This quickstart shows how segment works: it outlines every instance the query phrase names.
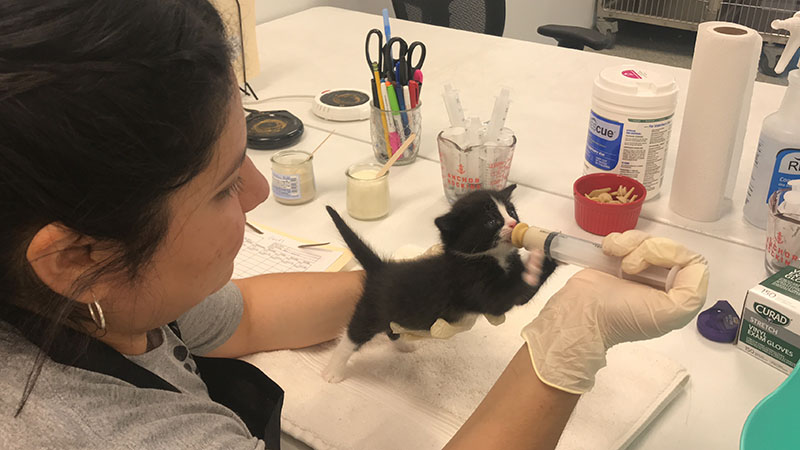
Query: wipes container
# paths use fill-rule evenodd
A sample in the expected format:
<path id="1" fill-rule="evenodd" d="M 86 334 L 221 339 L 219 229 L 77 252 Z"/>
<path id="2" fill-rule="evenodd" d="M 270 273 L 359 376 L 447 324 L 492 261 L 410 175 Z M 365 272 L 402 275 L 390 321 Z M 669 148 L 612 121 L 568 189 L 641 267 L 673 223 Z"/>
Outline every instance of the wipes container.
<path id="1" fill-rule="evenodd" d="M 635 179 L 644 185 L 647 191 L 647 198 L 651 199 L 658 195 L 662 183 L 673 118 L 677 101 L 678 88 L 674 77 L 635 65 L 630 64 L 605 69 L 595 78 L 583 173 L 615 173 Z"/>

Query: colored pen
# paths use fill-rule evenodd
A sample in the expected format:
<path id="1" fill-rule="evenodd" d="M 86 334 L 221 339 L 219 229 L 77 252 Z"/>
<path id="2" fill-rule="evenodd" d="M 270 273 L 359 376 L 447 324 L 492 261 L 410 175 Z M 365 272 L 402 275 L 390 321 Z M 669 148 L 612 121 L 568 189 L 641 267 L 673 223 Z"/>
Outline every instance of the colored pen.
<path id="1" fill-rule="evenodd" d="M 410 89 L 408 85 L 402 87 L 404 100 L 405 104 L 405 110 L 411 110 L 411 100 Z M 408 132 L 410 133 L 413 126 L 413 114 L 408 114 L 407 112 Z"/>
<path id="2" fill-rule="evenodd" d="M 379 108 L 380 107 L 379 100 L 377 96 L 377 87 L 373 80 L 375 79 L 370 79 L 369 83 L 371 87 L 371 89 L 373 96 L 373 106 L 377 108 Z"/>
<path id="3" fill-rule="evenodd" d="M 389 13 L 387 8 L 384 8 L 382 12 L 383 16 L 385 37 L 386 42 L 388 42 L 391 38 L 391 31 L 389 21 Z"/>
<path id="4" fill-rule="evenodd" d="M 386 119 L 389 135 L 389 141 L 392 153 L 399 147 L 401 140 L 398 133 L 393 116 L 388 112 L 386 112 Z M 391 103 L 389 99 L 387 83 L 381 83 L 381 90 L 386 111 L 391 109 Z"/>
<path id="5" fill-rule="evenodd" d="M 384 107 L 384 111 L 387 111 L 385 118 L 387 123 L 387 127 L 389 134 L 395 132 L 394 120 L 392 118 L 389 112 L 387 112 L 391 110 L 386 84 L 383 80 L 380 84 L 381 93 L 383 101 Z M 392 147 L 393 150 L 396 147 Z"/>
<path id="6" fill-rule="evenodd" d="M 380 85 L 381 87 L 380 78 L 378 72 L 379 68 L 377 63 L 372 63 L 372 67 L 374 82 L 375 90 L 377 91 L 375 95 L 377 99 L 377 103 L 381 110 L 385 109 L 381 92 Z M 382 112 L 380 114 L 383 128 L 385 141 L 387 148 L 387 156 L 391 157 L 392 151 L 390 143 L 389 134 L 386 118 Z"/>
<path id="7" fill-rule="evenodd" d="M 411 104 L 412 108 L 416 108 L 417 105 L 419 101 L 417 91 L 417 82 L 413 80 L 411 80 L 408 85 L 411 96 Z"/>
<path id="8" fill-rule="evenodd" d="M 395 81 L 393 84 L 394 89 L 397 99 L 398 105 L 398 109 L 400 113 L 401 120 L 403 124 L 404 136 L 410 132 L 409 130 L 407 114 L 404 112 L 406 109 L 405 100 L 402 86 L 399 82 Z"/>
<path id="9" fill-rule="evenodd" d="M 384 135 L 384 141 L 386 148 L 387 155 L 391 158 L 391 150 L 389 136 L 385 117 L 381 111 L 379 113 L 381 118 L 383 135 Z M 379 112 L 381 109 L 382 99 L 379 88 L 370 78 L 370 83 L 374 98 L 375 98 L 375 103 L 379 103 L 374 108 L 379 108 Z"/>
<path id="10" fill-rule="evenodd" d="M 399 112 L 399 105 L 397 97 L 395 91 L 394 87 L 388 80 L 386 83 L 386 87 L 389 99 L 391 110 L 392 110 L 395 122 L 395 128 L 399 135 L 403 130 L 403 125 Z"/>

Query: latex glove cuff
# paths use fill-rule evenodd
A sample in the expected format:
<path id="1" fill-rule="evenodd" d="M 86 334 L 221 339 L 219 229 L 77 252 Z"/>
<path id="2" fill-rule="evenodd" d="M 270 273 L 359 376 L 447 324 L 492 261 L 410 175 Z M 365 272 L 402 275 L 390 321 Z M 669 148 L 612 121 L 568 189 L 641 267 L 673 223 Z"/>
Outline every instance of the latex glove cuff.
<path id="1" fill-rule="evenodd" d="M 429 338 L 444 339 L 448 339 L 459 333 L 470 330 L 476 322 L 480 314 L 467 314 L 458 321 L 451 323 L 442 318 L 438 318 L 429 329 L 423 330 L 414 330 L 406 328 L 394 322 L 390 322 L 390 328 L 392 332 L 401 336 L 401 339 L 410 340 L 415 340 Z M 496 316 L 490 315 L 484 315 L 489 323 L 495 326 L 502 324 L 505 320 L 505 315 Z"/>

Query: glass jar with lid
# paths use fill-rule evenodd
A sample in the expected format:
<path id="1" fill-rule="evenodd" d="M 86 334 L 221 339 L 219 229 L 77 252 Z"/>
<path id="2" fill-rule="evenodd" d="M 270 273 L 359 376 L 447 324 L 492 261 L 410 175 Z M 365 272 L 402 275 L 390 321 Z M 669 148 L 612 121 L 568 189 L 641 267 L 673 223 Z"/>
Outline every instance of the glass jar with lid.
<path id="1" fill-rule="evenodd" d="M 356 219 L 365 220 L 374 220 L 388 215 L 390 204 L 388 177 L 388 172 L 380 177 L 376 177 L 382 166 L 375 163 L 359 163 L 350 166 L 346 171 L 347 181 L 347 209 L 350 216 Z"/>
<path id="2" fill-rule="evenodd" d="M 316 194 L 315 181 L 313 167 L 313 156 L 309 153 L 297 150 L 283 150 L 272 156 L 272 192 L 279 203 L 290 205 L 302 204 L 312 200 Z"/>

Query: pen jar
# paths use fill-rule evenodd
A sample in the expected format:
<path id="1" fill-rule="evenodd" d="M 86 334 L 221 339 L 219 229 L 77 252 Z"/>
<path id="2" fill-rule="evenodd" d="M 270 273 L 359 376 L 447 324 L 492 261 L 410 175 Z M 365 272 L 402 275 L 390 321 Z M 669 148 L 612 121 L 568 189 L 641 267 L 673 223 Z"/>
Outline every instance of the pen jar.
<path id="1" fill-rule="evenodd" d="M 388 178 L 388 172 L 380 177 L 376 177 L 382 166 L 375 163 L 359 163 L 350 166 L 346 171 L 347 183 L 347 193 L 346 198 L 348 214 L 355 219 L 364 220 L 373 220 L 381 218 L 388 214 L 390 206 L 390 200 Z"/>
<path id="2" fill-rule="evenodd" d="M 295 205 L 305 203 L 312 200 L 316 193 L 313 165 L 313 156 L 307 152 L 296 150 L 283 150 L 272 156 L 272 192 L 277 202 L 288 205 Z"/>
<path id="3" fill-rule="evenodd" d="M 406 137 L 413 133 L 417 135 L 412 143 L 394 165 L 402 165 L 409 164 L 415 160 L 419 151 L 421 131 L 421 102 L 416 107 L 397 111 L 383 109 L 370 105 L 370 130 L 372 147 L 376 160 L 382 164 L 386 163 L 394 153 L 406 139 Z"/>

